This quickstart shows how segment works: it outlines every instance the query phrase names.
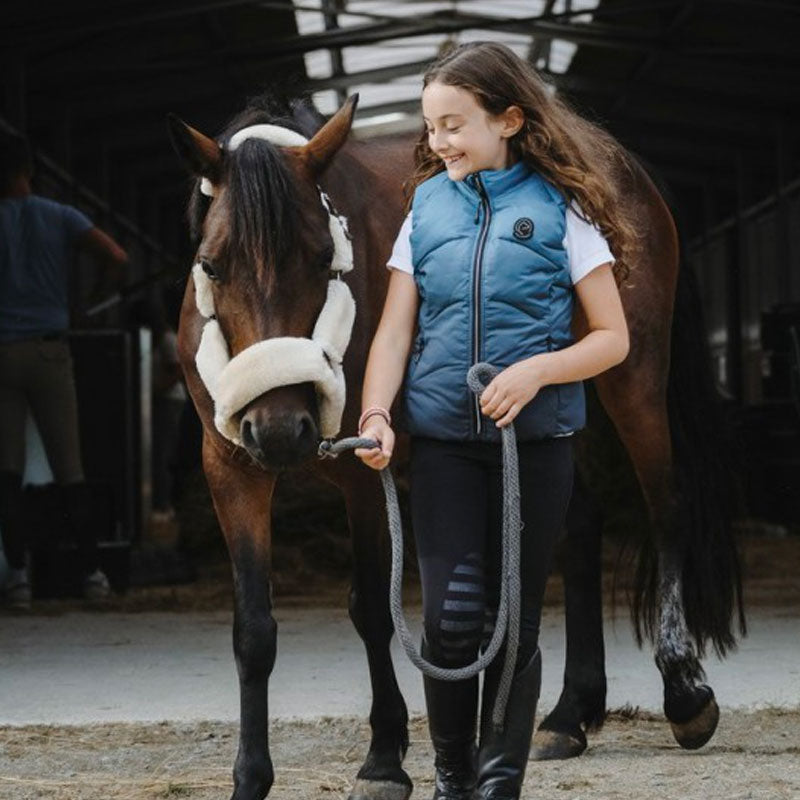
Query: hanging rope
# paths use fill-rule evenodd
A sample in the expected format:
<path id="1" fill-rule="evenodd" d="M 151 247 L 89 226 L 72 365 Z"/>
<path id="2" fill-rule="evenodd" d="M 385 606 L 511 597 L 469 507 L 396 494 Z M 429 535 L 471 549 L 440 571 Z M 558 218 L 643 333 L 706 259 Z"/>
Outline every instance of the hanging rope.
<path id="1" fill-rule="evenodd" d="M 464 680 L 475 676 L 492 662 L 501 648 L 505 638 L 506 650 L 504 666 L 493 711 L 493 724 L 500 730 L 503 726 L 507 702 L 515 669 L 519 638 L 521 581 L 520 576 L 520 537 L 521 527 L 518 457 L 513 423 L 502 428 L 503 510 L 501 575 L 499 606 L 494 631 L 487 647 L 472 664 L 458 668 L 443 668 L 426 661 L 417 650 L 408 627 L 402 607 L 403 544 L 402 524 L 394 479 L 388 466 L 381 470 L 380 475 L 386 498 L 386 507 L 392 554 L 390 589 L 390 610 L 396 633 L 408 657 L 415 666 L 428 676 L 438 680 L 455 681 Z M 359 437 L 349 437 L 335 442 L 328 440 L 321 442 L 319 449 L 320 456 L 334 458 L 343 452 L 358 448 L 370 449 L 381 446 L 375 440 Z M 472 366 L 467 375 L 467 385 L 478 397 L 499 370 L 485 362 Z"/>

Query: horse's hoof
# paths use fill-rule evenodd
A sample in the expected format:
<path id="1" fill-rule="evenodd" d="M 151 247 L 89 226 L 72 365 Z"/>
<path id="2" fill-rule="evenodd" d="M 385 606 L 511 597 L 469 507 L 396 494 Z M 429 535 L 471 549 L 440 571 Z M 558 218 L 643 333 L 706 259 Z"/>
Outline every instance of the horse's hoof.
<path id="1" fill-rule="evenodd" d="M 711 693 L 708 701 L 695 717 L 682 723 L 670 722 L 672 732 L 677 742 L 682 748 L 692 750 L 700 748 L 708 742 L 715 732 L 719 721 L 720 711 L 713 694 L 709 688 Z"/>
<path id="2" fill-rule="evenodd" d="M 412 791 L 412 787 L 403 783 L 365 779 L 360 778 L 356 780 L 348 800 L 408 800 Z"/>
<path id="3" fill-rule="evenodd" d="M 532 760 L 540 761 L 551 760 L 562 760 L 576 757 L 582 754 L 587 746 L 587 739 L 581 730 L 580 737 L 555 731 L 538 729 L 534 735 L 531 756 Z"/>

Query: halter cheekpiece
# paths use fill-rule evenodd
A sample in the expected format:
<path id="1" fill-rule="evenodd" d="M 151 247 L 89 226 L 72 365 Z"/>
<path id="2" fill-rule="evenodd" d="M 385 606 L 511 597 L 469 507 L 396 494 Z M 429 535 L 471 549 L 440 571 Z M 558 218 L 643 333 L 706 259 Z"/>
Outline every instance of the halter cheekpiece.
<path id="1" fill-rule="evenodd" d="M 223 436 L 239 446 L 241 442 L 235 417 L 244 407 L 262 394 L 276 387 L 308 382 L 314 383 L 319 406 L 320 431 L 323 438 L 332 438 L 339 432 L 345 400 L 345 383 L 342 360 L 350 340 L 355 314 L 355 303 L 349 288 L 339 277 L 353 268 L 353 251 L 346 218 L 336 212 L 329 197 L 318 187 L 321 202 L 329 218 L 329 228 L 334 246 L 334 254 L 330 269 L 337 276 L 329 281 L 326 301 L 316 322 L 311 338 L 279 337 L 264 340 L 249 346 L 231 359 L 226 341 L 216 319 L 211 281 L 198 262 L 192 269 L 197 309 L 206 320 L 195 359 L 198 371 L 214 403 L 216 427 Z M 258 138 L 283 147 L 305 146 L 309 141 L 297 132 L 278 126 L 263 124 L 243 128 L 231 137 L 225 149 L 232 152 L 247 139 Z M 204 195 L 213 196 L 216 189 L 207 178 L 202 178 L 200 189 Z"/>

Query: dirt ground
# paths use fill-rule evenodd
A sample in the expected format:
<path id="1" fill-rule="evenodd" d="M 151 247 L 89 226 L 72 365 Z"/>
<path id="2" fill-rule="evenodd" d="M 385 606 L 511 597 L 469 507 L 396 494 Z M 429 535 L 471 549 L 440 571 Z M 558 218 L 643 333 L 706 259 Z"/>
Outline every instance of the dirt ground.
<path id="1" fill-rule="evenodd" d="M 718 733 L 706 747 L 696 752 L 684 752 L 675 744 L 664 718 L 623 709 L 611 714 L 603 730 L 591 736 L 589 750 L 580 758 L 565 762 L 530 763 L 525 786 L 525 800 L 588 800 L 593 797 L 608 800 L 657 797 L 662 800 L 797 800 L 800 796 L 800 686 L 797 708 L 723 713 Z M 236 748 L 236 725 L 200 721 L 193 724 L 111 724 L 70 727 L 36 726 L 0 727 L 0 800 L 155 800 L 159 798 L 189 798 L 193 800 L 227 800 L 232 789 L 231 768 Z M 369 733 L 365 719 L 323 718 L 312 722 L 273 722 L 269 739 L 277 777 L 269 800 L 312 800 L 345 798 L 368 746 Z M 747 604 L 780 607 L 782 612 L 800 618 L 800 536 L 776 538 L 758 537 L 744 541 Z M 225 566 L 197 585 L 135 590 L 114 600 L 109 611 L 146 611 L 230 607 L 230 578 Z M 415 784 L 414 799 L 432 796 L 432 756 L 424 719 L 413 718 L 406 767 Z M 279 582 L 278 602 L 285 606 L 344 603 L 347 582 L 334 574 L 318 585 L 319 593 L 311 599 L 299 593 L 294 569 L 287 569 Z M 78 606 L 69 601 L 43 603 L 36 613 L 59 614 Z M 548 589 L 548 602 L 560 602 L 561 584 L 556 578 Z"/>
<path id="2" fill-rule="evenodd" d="M 625 800 L 658 796 L 662 800 L 791 800 L 800 797 L 800 711 L 767 710 L 748 714 L 724 714 L 722 726 L 710 744 L 698 752 L 682 752 L 675 744 L 664 720 L 647 715 L 612 714 L 603 730 L 592 737 L 589 749 L 582 757 L 566 762 L 529 762 L 524 798 Z M 0 730 L 0 795 L 7 800 L 156 800 L 160 798 L 220 799 L 229 797 L 232 785 L 230 772 L 236 746 L 236 728 L 230 724 L 204 722 L 188 725 L 104 725 L 64 728 L 37 726 Z M 277 777 L 269 800 L 315 800 L 346 797 L 368 743 L 368 728 L 363 720 L 338 718 L 307 722 L 276 722 L 271 729 L 271 749 Z M 414 799 L 432 796 L 432 755 L 423 718 L 413 719 L 410 732 L 411 744 L 405 765 L 415 785 Z"/>

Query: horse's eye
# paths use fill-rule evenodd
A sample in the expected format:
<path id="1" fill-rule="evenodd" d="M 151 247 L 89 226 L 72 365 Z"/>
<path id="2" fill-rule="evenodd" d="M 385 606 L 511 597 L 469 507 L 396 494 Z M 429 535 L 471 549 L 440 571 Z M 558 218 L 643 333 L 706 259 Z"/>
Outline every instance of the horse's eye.
<path id="1" fill-rule="evenodd" d="M 330 269 L 333 259 L 334 255 L 334 251 L 333 247 L 328 247 L 321 253 L 320 258 L 319 264 L 321 270 L 326 270 Z"/>
<path id="2" fill-rule="evenodd" d="M 200 263 L 203 270 L 210 280 L 215 281 L 219 280 L 219 275 L 212 264 L 205 259 L 201 259 Z"/>

